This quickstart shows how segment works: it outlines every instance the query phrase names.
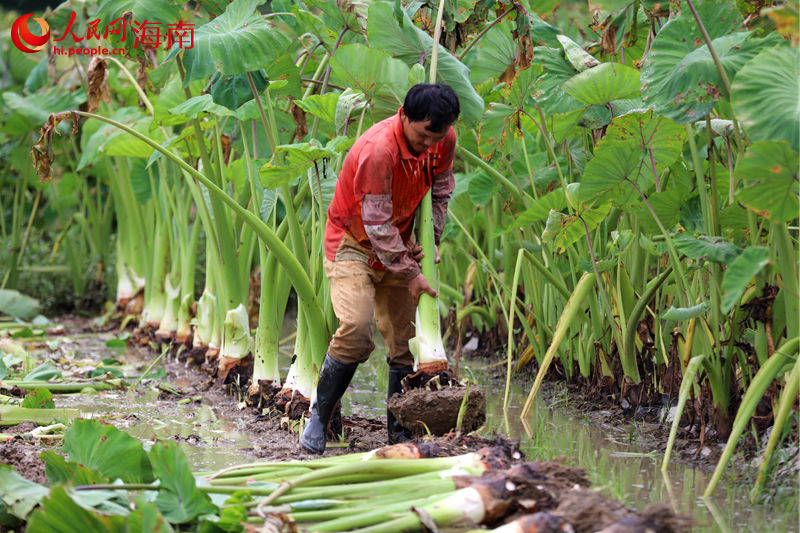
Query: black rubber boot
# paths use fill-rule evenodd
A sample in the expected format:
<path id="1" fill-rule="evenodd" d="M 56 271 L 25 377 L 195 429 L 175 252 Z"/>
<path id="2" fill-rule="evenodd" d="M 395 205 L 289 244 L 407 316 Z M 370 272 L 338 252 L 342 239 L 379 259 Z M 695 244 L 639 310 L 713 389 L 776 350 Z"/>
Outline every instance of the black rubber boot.
<path id="1" fill-rule="evenodd" d="M 307 423 L 300 439 L 301 446 L 312 453 L 322 454 L 325 449 L 328 424 L 335 406 L 349 385 L 359 363 L 342 363 L 326 353 L 318 381 L 316 398 L 311 408 L 311 417 Z"/>
<path id="2" fill-rule="evenodd" d="M 411 432 L 402 426 L 401 426 L 387 405 L 387 418 L 388 444 L 394 444 L 411 440 L 412 436 Z M 411 365 L 406 367 L 394 368 L 389 369 L 388 387 L 387 400 L 397 393 L 402 391 L 402 379 L 413 372 Z"/>

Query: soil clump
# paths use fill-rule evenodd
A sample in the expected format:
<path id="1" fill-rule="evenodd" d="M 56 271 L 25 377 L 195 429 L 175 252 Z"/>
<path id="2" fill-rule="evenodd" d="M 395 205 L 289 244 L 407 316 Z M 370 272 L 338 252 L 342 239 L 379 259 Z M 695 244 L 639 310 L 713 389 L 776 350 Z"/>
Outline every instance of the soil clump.
<path id="1" fill-rule="evenodd" d="M 456 429 L 458 425 L 458 416 L 467 395 L 461 428 L 462 432 L 470 432 L 479 428 L 485 423 L 486 403 L 484 392 L 473 383 L 468 387 L 461 384 L 450 370 L 446 369 L 432 373 L 421 370 L 404 378 L 402 382 L 403 392 L 394 394 L 388 401 L 387 405 L 399 423 L 415 436 L 434 435 L 441 436 Z"/>
<path id="2" fill-rule="evenodd" d="M 44 462 L 39 458 L 39 454 L 44 448 L 34 443 L 27 442 L 18 438 L 13 438 L 0 444 L 0 463 L 6 464 L 14 467 L 18 473 L 30 481 L 38 483 L 47 484 Z M 12 428 L 5 428 L 7 431 Z"/>

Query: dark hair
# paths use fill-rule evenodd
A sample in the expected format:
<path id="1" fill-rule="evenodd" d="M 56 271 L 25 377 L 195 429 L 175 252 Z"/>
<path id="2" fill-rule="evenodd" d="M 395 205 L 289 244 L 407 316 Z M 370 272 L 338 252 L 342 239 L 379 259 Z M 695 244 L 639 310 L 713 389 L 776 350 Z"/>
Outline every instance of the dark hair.
<path id="1" fill-rule="evenodd" d="M 453 124 L 458 118 L 460 111 L 459 100 L 450 86 L 442 84 L 423 84 L 414 85 L 406 95 L 403 107 L 404 112 L 411 122 L 417 122 L 430 120 L 429 130 L 437 133 Z"/>

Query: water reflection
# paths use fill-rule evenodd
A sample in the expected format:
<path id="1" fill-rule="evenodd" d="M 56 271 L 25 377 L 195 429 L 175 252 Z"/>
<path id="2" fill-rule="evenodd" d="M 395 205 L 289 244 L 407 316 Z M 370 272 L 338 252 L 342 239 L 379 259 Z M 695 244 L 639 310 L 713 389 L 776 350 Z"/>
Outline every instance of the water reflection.
<path id="1" fill-rule="evenodd" d="M 528 458 L 547 460 L 562 456 L 569 457 L 571 463 L 586 468 L 593 485 L 605 495 L 618 499 L 633 509 L 642 510 L 653 504 L 668 503 L 679 512 L 694 516 L 696 532 L 735 532 L 766 531 L 780 533 L 798 530 L 798 501 L 789 501 L 783 509 L 751 504 L 748 499 L 748 487 L 722 481 L 711 499 L 703 500 L 702 495 L 712 473 L 673 461 L 665 474 L 661 470 L 662 455 L 658 450 L 647 448 L 643 443 L 649 440 L 640 438 L 647 429 L 646 425 L 623 422 L 613 425 L 592 420 L 569 408 L 567 395 L 557 395 L 546 402 L 541 394 L 537 397 L 528 419 L 520 421 L 520 413 L 528 392 L 518 385 L 512 385 L 508 412 L 502 411 L 504 384 L 502 380 L 490 381 L 486 376 L 490 373 L 483 362 L 466 362 L 486 392 L 487 408 L 486 434 L 501 433 L 519 441 Z M 379 351 L 366 363 L 359 367 L 351 387 L 343 400 L 344 414 L 356 412 L 364 416 L 376 417 L 385 414 L 386 379 L 388 368 Z"/>

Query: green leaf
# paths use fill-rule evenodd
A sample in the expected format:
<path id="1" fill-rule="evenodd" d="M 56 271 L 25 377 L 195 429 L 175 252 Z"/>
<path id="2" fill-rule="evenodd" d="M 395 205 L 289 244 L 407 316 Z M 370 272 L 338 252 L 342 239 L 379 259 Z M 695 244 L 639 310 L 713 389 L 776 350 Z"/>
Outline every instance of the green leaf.
<path id="1" fill-rule="evenodd" d="M 636 98 L 640 95 L 639 80 L 639 71 L 619 63 L 605 63 L 596 67 L 585 70 L 566 81 L 562 86 L 565 92 L 585 104 L 590 105 L 603 105 L 615 100 Z"/>
<path id="2" fill-rule="evenodd" d="M 369 7 L 368 24 L 368 39 L 371 47 L 389 52 L 409 66 L 419 63 L 421 57 L 425 68 L 429 68 L 433 44 L 432 37 L 414 25 L 408 15 L 404 13 L 402 26 L 395 22 L 392 4 L 384 2 L 378 2 Z M 470 122 L 479 122 L 484 110 L 483 99 L 477 94 L 469 79 L 469 69 L 442 46 L 438 44 L 437 80 L 450 85 L 459 98 L 462 118 Z"/>
<path id="3" fill-rule="evenodd" d="M 594 158 L 587 163 L 582 181 L 582 192 L 585 198 L 601 196 L 611 199 L 615 204 L 623 207 L 640 201 L 640 196 L 632 184 L 636 184 L 644 194 L 656 183 L 653 167 L 655 163 L 655 173 L 659 174 L 679 157 L 682 151 L 685 137 L 685 130 L 669 119 L 658 116 L 654 117 L 650 111 L 646 113 L 633 113 L 614 119 L 608 129 L 606 137 L 598 144 Z"/>
<path id="4" fill-rule="evenodd" d="M 161 2 L 149 0 L 107 0 L 99 3 L 96 17 L 106 24 L 110 23 L 126 11 L 131 11 L 136 21 L 144 21 L 144 20 L 166 24 L 172 24 L 177 23 L 181 16 L 181 11 L 179 7 L 173 3 L 169 2 Z"/>
<path id="5" fill-rule="evenodd" d="M 679 16 L 666 23 L 656 37 L 643 65 L 641 76 L 642 88 L 645 103 L 655 105 L 655 110 L 682 124 L 703 118 L 723 95 L 724 88 L 716 67 L 690 9 L 684 6 Z M 724 0 L 706 0 L 697 4 L 697 11 L 708 32 L 729 79 L 748 61 L 767 45 L 776 42 L 772 37 L 779 39 L 776 35 L 764 40 L 752 38 L 749 32 L 736 32 L 742 26 L 742 17 L 735 4 Z"/>
<path id="6" fill-rule="evenodd" d="M 597 10 L 601 10 L 607 12 L 616 12 L 632 4 L 632 0 L 589 0 L 589 8 L 590 12 Z"/>
<path id="7" fill-rule="evenodd" d="M 4 464 L 0 464 L 0 497 L 8 507 L 12 514 L 20 518 L 25 519 L 32 509 L 38 505 L 41 501 L 50 491 L 48 487 L 29 481 L 16 472 L 9 466 Z"/>
<path id="8" fill-rule="evenodd" d="M 661 314 L 661 318 L 666 320 L 681 321 L 692 319 L 704 314 L 712 307 L 706 302 L 701 302 L 700 304 L 687 308 L 677 308 L 670 306 L 668 310 Z"/>
<path id="9" fill-rule="evenodd" d="M 96 421 L 86 420 L 76 420 L 65 434 L 63 449 L 70 461 L 75 461 L 101 473 L 110 480 L 120 479 L 130 483 L 148 483 L 153 481 L 153 471 L 150 462 L 139 441 L 112 426 L 105 426 Z"/>
<path id="10" fill-rule="evenodd" d="M 290 182 L 300 176 L 318 160 L 327 157 L 335 157 L 336 153 L 329 149 L 309 143 L 298 143 L 294 144 L 277 146 L 275 155 L 270 163 L 263 165 L 259 171 L 259 178 L 264 188 L 269 189 L 275 189 Z"/>
<path id="11" fill-rule="evenodd" d="M 125 518 L 120 516 L 104 516 L 85 509 L 79 505 L 68 495 L 63 487 L 57 486 L 51 489 L 49 496 L 42 501 L 42 506 L 32 514 L 26 530 L 29 533 L 74 533 L 78 531 L 82 533 L 126 533 Z"/>
<path id="12" fill-rule="evenodd" d="M 131 150 L 131 155 L 147 153 L 141 157 L 147 157 L 154 151 L 149 146 L 130 135 L 109 124 L 102 123 L 88 138 L 84 135 L 81 141 L 82 145 L 81 156 L 76 170 L 80 170 L 95 162 L 101 152 L 106 150 L 110 141 L 115 138 L 124 135 L 127 139 L 123 140 Z M 138 107 L 124 107 L 118 109 L 112 114 L 111 118 L 141 132 L 148 133 L 148 128 L 152 121 L 149 117 L 145 116 Z M 92 124 L 91 120 L 87 126 Z"/>
<path id="13" fill-rule="evenodd" d="M 678 222 L 682 200 L 680 192 L 674 189 L 666 191 L 658 192 L 649 195 L 648 202 L 655 212 L 664 227 L 668 231 Z M 661 230 L 656 222 L 647 206 L 643 202 L 636 213 L 643 230 L 652 234 L 662 234 Z"/>
<path id="14" fill-rule="evenodd" d="M 50 363 L 46 362 L 39 365 L 22 379 L 25 381 L 47 381 L 51 379 L 62 377 L 62 372 Z"/>
<path id="15" fill-rule="evenodd" d="M 291 43 L 289 37 L 272 27 L 256 9 L 265 0 L 235 0 L 227 6 L 225 12 L 208 23 L 195 29 L 194 34 L 194 46 L 183 50 L 186 73 L 186 83 L 195 80 L 205 80 L 217 71 L 225 75 L 243 74 L 265 68 L 290 47 Z M 176 55 L 180 50 L 175 44 L 170 52 L 170 57 Z"/>
<path id="16" fill-rule="evenodd" d="M 486 205 L 494 192 L 496 185 L 496 181 L 485 172 L 480 171 L 473 174 L 468 184 L 468 193 L 472 201 L 476 205 Z"/>
<path id="17" fill-rule="evenodd" d="M 38 300 L 22 294 L 15 290 L 4 289 L 0 289 L 0 313 L 26 320 L 34 317 L 38 312 L 40 306 Z"/>
<path id="18" fill-rule="evenodd" d="M 724 274 L 721 287 L 724 292 L 722 304 L 722 309 L 724 313 L 728 313 L 739 301 L 746 288 L 752 279 L 762 268 L 768 264 L 768 257 L 769 253 L 767 249 L 759 247 L 748 247 L 729 265 Z"/>
<path id="19" fill-rule="evenodd" d="M 760 215 L 779 223 L 786 222 L 796 218 L 800 209 L 798 178 L 798 154 L 791 149 L 787 141 L 761 141 L 749 146 L 745 155 L 738 163 L 735 172 L 735 177 L 744 181 L 748 185 L 737 193 L 737 200 Z"/>
<path id="20" fill-rule="evenodd" d="M 231 110 L 215 102 L 212 94 L 204 94 L 186 100 L 174 107 L 169 109 L 169 112 L 175 115 L 185 116 L 191 118 L 197 118 L 202 113 L 209 113 L 224 116 L 226 115 L 233 116 L 234 114 Z"/>
<path id="21" fill-rule="evenodd" d="M 562 253 L 571 245 L 581 239 L 586 239 L 586 230 L 590 233 L 605 219 L 611 208 L 611 204 L 607 202 L 595 207 L 586 209 L 577 214 L 567 215 L 554 210 L 550 212 L 542 237 L 543 242 L 554 244 L 556 253 Z"/>
<path id="22" fill-rule="evenodd" d="M 394 114 L 402 104 L 406 93 L 409 87 L 409 68 L 403 61 L 393 58 L 389 53 L 359 44 L 341 45 L 330 59 L 332 77 L 335 82 L 355 90 L 365 95 L 377 109 L 377 118 L 383 118 Z"/>
<path id="23" fill-rule="evenodd" d="M 600 62 L 571 39 L 565 35 L 558 35 L 557 38 L 563 49 L 569 62 L 578 72 L 582 72 L 586 70 L 600 65 Z"/>
<path id="24" fill-rule="evenodd" d="M 21 404 L 22 407 L 26 408 L 55 409 L 55 404 L 52 399 L 52 394 L 47 388 L 39 388 L 32 390 L 26 395 Z"/>
<path id="25" fill-rule="evenodd" d="M 154 503 L 147 501 L 142 495 L 135 500 L 136 509 L 127 516 L 127 533 L 141 532 L 156 533 L 173 533 L 173 529 Z M 245 517 L 242 522 L 247 518 Z"/>
<path id="26" fill-rule="evenodd" d="M 565 92 L 561 85 L 579 72 L 567 61 L 563 50 L 559 48 L 535 47 L 533 63 L 541 65 L 542 73 L 539 80 L 540 84 L 535 97 L 537 101 L 548 115 L 563 113 L 585 108 L 580 102 Z"/>
<path id="27" fill-rule="evenodd" d="M 349 125 L 351 121 L 351 116 L 354 112 L 362 109 L 368 102 L 363 93 L 349 87 L 340 94 L 336 104 L 334 119 L 334 125 L 336 133 L 342 135 L 346 134 L 349 130 Z"/>
<path id="28" fill-rule="evenodd" d="M 196 484 L 189 465 L 184 454 L 175 442 L 169 441 L 161 441 L 154 445 L 150 453 L 154 472 L 160 481 L 160 489 L 155 503 L 168 521 L 176 523 L 185 523 L 203 514 L 219 511 L 206 494 L 197 489 Z"/>
<path id="29" fill-rule="evenodd" d="M 494 102 L 489 105 L 482 118 L 479 131 L 479 150 L 482 156 L 488 159 L 492 157 L 498 148 L 502 148 L 506 154 L 512 145 L 509 139 L 520 137 L 522 128 L 521 119 L 527 118 L 525 128 L 533 126 L 529 121 L 525 110 L 529 100 L 533 95 L 541 69 L 540 65 L 534 65 L 529 68 L 519 72 L 513 81 L 503 92 L 508 104 Z"/>
<path id="30" fill-rule="evenodd" d="M 681 224 L 688 233 L 701 233 L 705 231 L 705 224 L 701 202 L 699 195 L 695 194 L 686 200 L 681 208 L 679 220 Z"/>
<path id="31" fill-rule="evenodd" d="M 99 484 L 105 480 L 104 476 L 100 473 L 76 462 L 69 462 L 62 456 L 52 451 L 46 450 L 41 453 L 40 457 L 45 464 L 45 473 L 51 485 L 71 483 L 76 486 Z"/>
<path id="32" fill-rule="evenodd" d="M 526 226 L 547 220 L 550 214 L 551 210 L 560 211 L 566 207 L 567 200 L 563 188 L 558 188 L 534 201 L 525 211 L 516 216 L 511 228 L 517 228 Z"/>
<path id="33" fill-rule="evenodd" d="M 800 51 L 786 43 L 774 48 L 763 50 L 740 69 L 732 83 L 732 101 L 735 115 L 753 141 L 786 140 L 794 151 L 800 151 Z"/>
<path id="34" fill-rule="evenodd" d="M 503 21 L 490 29 L 476 45 L 476 58 L 470 72 L 470 79 L 473 84 L 477 85 L 491 78 L 497 78 L 514 62 L 517 46 L 511 35 L 513 24 L 509 21 Z"/>
<path id="35" fill-rule="evenodd" d="M 716 263 L 728 265 L 739 256 L 742 250 L 737 246 L 718 237 L 711 237 L 704 235 L 697 238 L 681 233 L 673 237 L 673 241 L 677 250 L 682 253 L 693 259 L 699 259 L 703 258 Z"/>
<path id="36" fill-rule="evenodd" d="M 224 75 L 218 72 L 212 76 L 210 93 L 214 103 L 221 105 L 229 109 L 234 111 L 247 102 L 254 99 L 253 92 L 247 74 Z M 256 71 L 249 73 L 258 92 L 262 91 L 270 84 L 262 72 Z"/>
<path id="37" fill-rule="evenodd" d="M 47 83 L 47 71 L 48 57 L 43 57 L 30 73 L 25 82 L 25 89 L 28 94 L 36 93 L 37 91 Z"/>
<path id="38" fill-rule="evenodd" d="M 479 142 L 478 146 L 480 155 L 487 159 L 491 159 L 497 150 L 502 146 L 508 148 L 509 144 L 507 140 L 512 131 L 519 130 L 517 126 L 519 119 L 517 111 L 512 107 L 502 103 L 492 102 L 488 106 L 481 120 L 479 130 Z"/>
<path id="39" fill-rule="evenodd" d="M 339 93 L 327 93 L 323 95 L 310 95 L 302 100 L 294 100 L 295 104 L 306 112 L 315 116 L 330 124 L 334 124 L 335 117 L 337 106 L 337 102 L 339 98 Z"/>
<path id="40" fill-rule="evenodd" d="M 7 131 L 7 133 L 18 134 L 20 129 L 28 129 L 31 125 L 38 130 L 48 119 L 51 113 L 78 109 L 80 103 L 85 100 L 85 93 L 81 90 L 69 92 L 64 92 L 59 88 L 51 88 L 25 96 L 11 91 L 3 91 L 3 98 L 9 111 L 13 112 L 11 119 L 4 125 L 4 130 L 17 127 L 17 131 Z M 66 122 L 59 125 L 58 130 L 61 134 L 69 133 L 69 126 Z M 15 122 L 11 120 L 18 116 L 20 118 Z"/>
<path id="41" fill-rule="evenodd" d="M 123 338 L 114 338 L 109 340 L 105 342 L 105 346 L 111 348 L 126 348 L 128 338 L 127 337 Z"/>

